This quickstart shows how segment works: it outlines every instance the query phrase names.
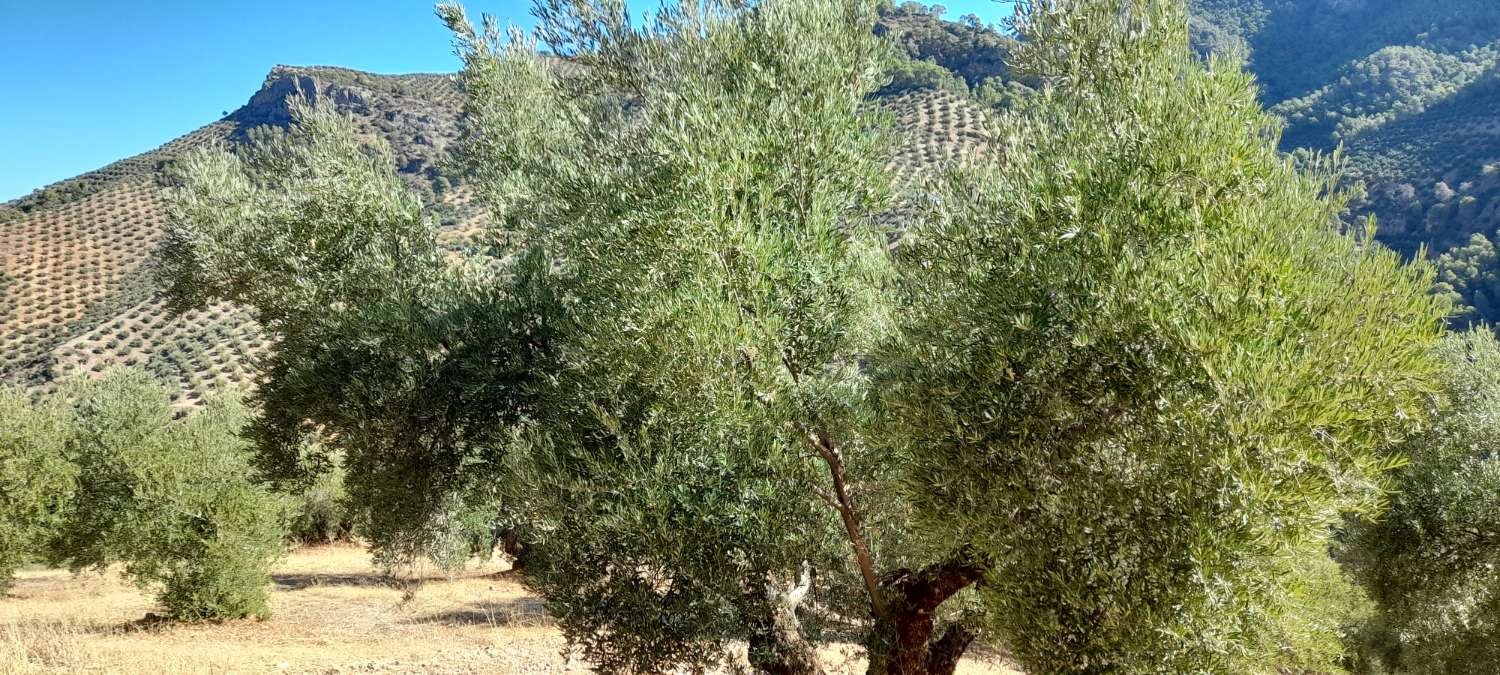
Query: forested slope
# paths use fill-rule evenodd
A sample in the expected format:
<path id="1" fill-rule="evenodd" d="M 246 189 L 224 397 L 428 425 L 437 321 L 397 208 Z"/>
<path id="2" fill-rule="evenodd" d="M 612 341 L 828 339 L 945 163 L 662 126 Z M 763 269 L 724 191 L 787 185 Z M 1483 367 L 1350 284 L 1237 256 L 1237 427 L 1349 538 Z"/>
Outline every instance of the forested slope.
<path id="1" fill-rule="evenodd" d="M 1495 266 L 1493 247 L 1500 216 L 1500 3 L 1484 0 L 1194 0 L 1194 35 L 1199 50 L 1242 58 L 1261 83 L 1263 101 L 1287 120 L 1283 148 L 1330 151 L 1343 144 L 1355 176 L 1367 182 L 1368 197 L 1359 210 L 1378 216 L 1381 240 L 1411 255 L 1424 246 L 1442 263 L 1445 288 L 1477 310 L 1459 319 L 1500 319 L 1500 306 L 1493 305 Z"/>

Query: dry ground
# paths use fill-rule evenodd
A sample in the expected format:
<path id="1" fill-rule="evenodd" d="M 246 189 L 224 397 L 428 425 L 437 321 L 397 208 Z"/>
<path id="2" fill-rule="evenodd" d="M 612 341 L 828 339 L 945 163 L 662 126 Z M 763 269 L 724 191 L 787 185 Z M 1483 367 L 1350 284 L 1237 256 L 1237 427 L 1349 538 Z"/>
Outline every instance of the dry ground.
<path id="1" fill-rule="evenodd" d="M 0 675 L 43 673 L 109 673 L 162 675 L 172 673 L 459 673 L 588 672 L 587 663 L 564 656 L 564 641 L 538 600 L 496 566 L 473 569 L 455 579 L 434 577 L 413 594 L 379 576 L 363 550 L 350 545 L 295 550 L 277 567 L 270 620 L 186 625 L 141 622 L 155 608 L 152 598 L 113 573 L 72 575 L 59 570 L 23 571 L 9 597 L 0 600 Z M 853 648 L 830 650 L 823 656 L 832 673 L 858 673 L 863 668 Z M 995 657 L 968 661 L 959 672 L 1017 675 Z"/>

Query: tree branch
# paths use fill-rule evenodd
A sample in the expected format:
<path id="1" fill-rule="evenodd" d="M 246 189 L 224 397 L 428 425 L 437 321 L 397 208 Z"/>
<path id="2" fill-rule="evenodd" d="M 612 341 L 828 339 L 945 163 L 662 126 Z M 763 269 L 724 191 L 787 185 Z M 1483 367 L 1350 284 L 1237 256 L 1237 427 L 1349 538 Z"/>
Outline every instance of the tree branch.
<path id="1" fill-rule="evenodd" d="M 871 603 L 873 614 L 878 618 L 886 615 L 886 605 L 868 543 L 848 492 L 841 453 L 825 432 L 804 431 L 807 441 L 828 467 L 833 484 L 836 506 L 845 527 L 846 533 L 853 548 Z"/>

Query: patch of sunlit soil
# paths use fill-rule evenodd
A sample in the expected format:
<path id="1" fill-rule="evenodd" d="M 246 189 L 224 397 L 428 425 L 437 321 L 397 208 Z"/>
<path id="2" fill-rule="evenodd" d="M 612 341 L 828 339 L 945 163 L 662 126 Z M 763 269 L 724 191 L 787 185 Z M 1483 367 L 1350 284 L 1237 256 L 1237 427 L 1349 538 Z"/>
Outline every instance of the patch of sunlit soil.
<path id="1" fill-rule="evenodd" d="M 108 673 L 164 675 L 170 673 L 461 673 L 588 672 L 587 662 L 565 655 L 565 642 L 538 599 L 526 591 L 499 563 L 472 567 L 456 577 L 418 574 L 419 585 L 388 579 L 373 567 L 365 550 L 352 546 L 327 546 L 295 550 L 276 568 L 271 619 L 185 625 L 141 620 L 157 608 L 150 594 L 121 579 L 117 571 L 73 575 L 60 570 L 23 571 L 9 597 L 0 601 L 0 675 L 47 673 Z M 862 673 L 863 664 L 855 648 L 824 650 L 830 673 Z M 1013 673 L 997 659 L 974 659 L 959 670 L 966 673 Z"/>

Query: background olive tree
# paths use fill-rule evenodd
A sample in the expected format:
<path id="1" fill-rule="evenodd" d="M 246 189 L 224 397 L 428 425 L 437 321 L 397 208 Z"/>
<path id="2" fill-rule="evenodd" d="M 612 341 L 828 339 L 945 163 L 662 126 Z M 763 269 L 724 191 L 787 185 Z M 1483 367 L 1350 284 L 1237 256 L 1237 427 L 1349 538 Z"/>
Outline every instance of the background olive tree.
<path id="1" fill-rule="evenodd" d="M 1182 4 L 1161 0 L 1057 0 L 1027 3 L 1019 9 L 1012 71 L 1043 83 L 1039 99 L 998 119 L 995 147 L 933 185 L 927 209 L 898 250 L 898 336 L 873 358 L 884 438 L 896 443 L 908 469 L 903 486 L 923 542 L 939 551 L 968 545 L 991 564 L 979 586 L 989 625 L 1029 672 L 1244 672 L 1307 659 L 1307 615 L 1296 608 L 1314 570 L 1327 579 L 1327 534 L 1342 512 L 1376 510 L 1389 446 L 1421 418 L 1435 368 L 1429 355 L 1447 307 L 1428 293 L 1432 276 L 1426 264 L 1407 266 L 1360 231 L 1345 233 L 1339 222 L 1346 200 L 1330 167 L 1315 164 L 1304 172 L 1276 151 L 1279 123 L 1260 108 L 1251 79 L 1231 63 L 1202 63 L 1189 52 Z M 1335 620 L 1313 649 L 1330 669 L 1339 652 Z"/>
<path id="2" fill-rule="evenodd" d="M 525 298 L 515 296 L 487 263 L 448 253 L 436 243 L 436 224 L 423 214 L 421 201 L 398 179 L 388 147 L 365 145 L 350 120 L 329 109 L 294 100 L 288 133 L 259 135 L 236 153 L 217 147 L 184 157 L 170 201 L 171 217 L 163 272 L 176 308 L 186 309 L 224 298 L 249 306 L 276 346 L 260 365 L 262 381 L 252 400 L 259 410 L 250 432 L 257 447 L 259 468 L 286 490 L 305 491 L 342 467 L 356 525 L 384 564 L 396 567 L 425 557 L 450 567 L 490 547 L 496 525 L 506 519 L 497 495 L 507 429 L 529 409 L 521 386 L 538 370 L 528 364 L 544 357 L 545 331 Z M 524 276 L 530 267 L 524 260 L 507 269 L 510 276 Z"/>
<path id="3" fill-rule="evenodd" d="M 213 400 L 201 411 L 179 419 L 165 388 L 137 371 L 120 371 L 97 381 L 76 381 L 35 402 L 11 393 L 0 399 L 0 446 L 10 457 L 3 481 L 26 480 L 25 492 L 8 492 L 0 517 L 7 539 L 21 545 L 5 550 L 80 570 L 124 563 L 124 573 L 143 587 L 156 589 L 169 618 L 192 620 L 267 616 L 268 570 L 284 549 L 286 503 L 253 478 L 248 447 L 239 434 L 249 415 L 232 397 Z M 12 539 L 17 517 L 21 519 L 23 539 Z M 30 504 L 15 500 L 31 494 Z"/>
<path id="4" fill-rule="evenodd" d="M 1478 328 L 1446 338 L 1435 351 L 1444 368 L 1443 390 L 1428 403 L 1435 424 L 1398 446 L 1410 463 L 1396 471 L 1390 509 L 1376 520 L 1353 522 L 1339 556 L 1377 603 L 1379 611 L 1363 635 L 1368 669 L 1377 672 L 1430 673 L 1483 673 L 1500 661 L 1500 347 L 1489 328 Z"/>

